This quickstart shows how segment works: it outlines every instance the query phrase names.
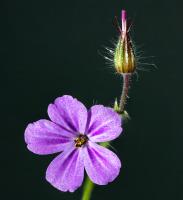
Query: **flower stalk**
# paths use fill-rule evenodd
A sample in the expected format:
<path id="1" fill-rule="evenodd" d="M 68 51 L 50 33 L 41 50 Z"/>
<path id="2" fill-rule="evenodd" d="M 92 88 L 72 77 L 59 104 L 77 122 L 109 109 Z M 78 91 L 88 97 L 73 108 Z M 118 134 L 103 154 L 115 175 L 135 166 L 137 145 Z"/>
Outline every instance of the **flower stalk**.
<path id="1" fill-rule="evenodd" d="M 84 185 L 84 186 L 82 198 L 81 200 L 90 200 L 91 199 L 91 195 L 94 187 L 94 183 L 92 182 L 91 181 L 87 175 Z"/>
<path id="2" fill-rule="evenodd" d="M 128 96 L 128 94 L 130 82 L 131 75 L 129 74 L 123 74 L 123 84 L 121 96 L 120 100 L 119 109 L 119 113 L 123 113 L 124 111 L 124 110 Z"/>

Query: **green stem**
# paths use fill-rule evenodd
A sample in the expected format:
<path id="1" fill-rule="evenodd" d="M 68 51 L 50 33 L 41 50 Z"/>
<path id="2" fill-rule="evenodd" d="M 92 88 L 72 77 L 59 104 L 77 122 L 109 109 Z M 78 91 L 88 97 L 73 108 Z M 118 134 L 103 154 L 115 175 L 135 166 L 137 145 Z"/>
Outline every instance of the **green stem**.
<path id="1" fill-rule="evenodd" d="M 90 180 L 88 176 L 87 176 L 86 180 L 85 180 L 83 192 L 82 199 L 80 200 L 90 200 L 91 199 L 91 195 L 94 187 L 94 183 Z M 103 142 L 105 143 L 100 143 L 100 145 L 107 148 L 109 146 L 109 142 Z"/>
<path id="2" fill-rule="evenodd" d="M 89 177 L 87 177 L 84 184 L 84 188 L 83 193 L 82 200 L 90 200 L 92 192 L 94 187 L 94 183 L 90 181 Z"/>

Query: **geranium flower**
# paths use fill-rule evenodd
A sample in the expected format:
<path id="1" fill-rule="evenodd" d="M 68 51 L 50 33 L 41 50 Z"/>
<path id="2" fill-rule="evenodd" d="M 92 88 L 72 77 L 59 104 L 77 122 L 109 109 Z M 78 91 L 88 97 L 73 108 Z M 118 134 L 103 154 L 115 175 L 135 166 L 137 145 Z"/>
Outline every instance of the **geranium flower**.
<path id="1" fill-rule="evenodd" d="M 68 191 L 72 192 L 82 185 L 84 174 L 84 168 L 92 182 L 101 185 L 105 185 L 109 182 L 112 182 L 118 175 L 121 167 L 121 163 L 118 157 L 111 151 L 101 146 L 97 143 L 109 141 L 118 137 L 122 131 L 121 124 L 121 119 L 119 115 L 110 108 L 99 105 L 92 106 L 88 112 L 86 108 L 82 103 L 70 96 L 65 95 L 56 99 L 53 104 L 48 105 L 48 114 L 51 120 L 42 119 L 28 125 L 25 131 L 25 141 L 29 150 L 36 154 L 43 155 L 61 152 L 49 165 L 46 172 L 46 180 L 51 183 L 54 187 L 62 191 Z"/>

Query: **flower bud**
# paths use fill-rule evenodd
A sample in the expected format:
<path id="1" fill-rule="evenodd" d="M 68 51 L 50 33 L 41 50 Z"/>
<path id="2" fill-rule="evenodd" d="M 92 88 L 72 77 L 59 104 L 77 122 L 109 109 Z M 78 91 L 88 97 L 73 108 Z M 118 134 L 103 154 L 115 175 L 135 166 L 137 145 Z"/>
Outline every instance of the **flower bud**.
<path id="1" fill-rule="evenodd" d="M 130 37 L 128 33 L 127 27 L 126 12 L 125 10 L 122 10 L 122 17 L 121 15 L 122 23 L 122 28 L 120 29 L 121 33 L 121 34 L 117 43 L 116 47 L 114 51 L 114 65 L 116 69 L 117 72 L 121 74 L 128 73 L 132 73 L 135 71 L 136 65 L 135 61 L 135 57 L 132 44 Z"/>

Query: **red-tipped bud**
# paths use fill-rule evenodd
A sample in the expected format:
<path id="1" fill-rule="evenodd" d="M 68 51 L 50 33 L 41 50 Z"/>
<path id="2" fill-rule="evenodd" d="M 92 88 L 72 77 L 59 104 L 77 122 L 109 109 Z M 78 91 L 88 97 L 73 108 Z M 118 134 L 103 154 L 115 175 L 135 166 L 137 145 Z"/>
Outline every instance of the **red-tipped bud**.
<path id="1" fill-rule="evenodd" d="M 121 30 L 121 34 L 119 38 L 118 42 L 114 51 L 114 65 L 116 69 L 117 72 L 121 74 L 128 73 L 132 73 L 134 72 L 136 67 L 134 51 L 133 50 L 132 43 L 130 37 L 128 33 L 127 27 L 126 12 L 125 10 L 122 10 L 121 16 L 122 26 Z"/>

